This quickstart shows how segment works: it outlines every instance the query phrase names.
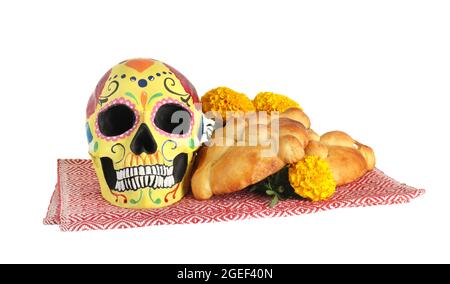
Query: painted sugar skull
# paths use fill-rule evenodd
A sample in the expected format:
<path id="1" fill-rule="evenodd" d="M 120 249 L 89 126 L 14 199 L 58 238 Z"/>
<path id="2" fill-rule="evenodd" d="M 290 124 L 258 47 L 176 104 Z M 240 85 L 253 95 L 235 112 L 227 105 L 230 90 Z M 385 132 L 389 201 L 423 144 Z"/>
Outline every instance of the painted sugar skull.
<path id="1" fill-rule="evenodd" d="M 102 196 L 113 205 L 130 208 L 155 208 L 167 206 L 180 200 L 188 190 L 191 164 L 194 152 L 212 131 L 212 122 L 203 116 L 197 103 L 198 99 L 195 89 L 183 75 L 170 66 L 159 61 L 150 59 L 135 59 L 125 61 L 115 66 L 102 77 L 88 103 L 86 128 L 89 145 L 89 151 L 99 180 Z"/>

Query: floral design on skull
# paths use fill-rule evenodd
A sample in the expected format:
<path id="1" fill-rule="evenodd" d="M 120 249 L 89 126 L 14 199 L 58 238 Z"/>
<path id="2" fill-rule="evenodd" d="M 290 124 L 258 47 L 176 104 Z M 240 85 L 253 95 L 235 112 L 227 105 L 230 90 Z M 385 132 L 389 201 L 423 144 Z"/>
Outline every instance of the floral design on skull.
<path id="1" fill-rule="evenodd" d="M 195 88 L 184 76 L 171 66 L 153 59 L 133 59 L 122 62 L 111 69 L 102 78 L 88 101 L 86 128 L 90 154 L 98 177 L 102 195 L 106 200 L 115 205 L 130 208 L 155 208 L 167 206 L 180 200 L 185 194 L 189 187 L 190 170 L 194 154 L 200 145 L 207 140 L 215 123 L 204 116 L 199 105 Z"/>

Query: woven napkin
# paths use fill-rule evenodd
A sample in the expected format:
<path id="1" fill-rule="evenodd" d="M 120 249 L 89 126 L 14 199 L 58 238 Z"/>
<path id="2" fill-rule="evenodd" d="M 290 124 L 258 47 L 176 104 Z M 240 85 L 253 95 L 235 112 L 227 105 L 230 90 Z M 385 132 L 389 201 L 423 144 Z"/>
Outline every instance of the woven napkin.
<path id="1" fill-rule="evenodd" d="M 116 207 L 106 202 L 101 196 L 98 181 L 90 160 L 72 159 L 58 160 L 58 181 L 50 202 L 47 214 L 44 220 L 44 224 L 51 225 L 59 225 L 62 231 L 98 230 L 131 228 L 157 225 L 180 224 L 190 224 L 239 220 L 254 218 L 279 217 L 307 214 L 339 208 L 397 204 L 405 203 L 424 194 L 425 190 L 414 188 L 398 182 L 387 176 L 379 170 L 375 169 L 353 183 L 337 188 L 334 197 L 326 201 L 318 202 L 311 202 L 306 200 L 292 199 L 280 201 L 273 209 L 268 206 L 270 202 L 269 197 L 246 191 L 220 196 L 216 196 L 206 201 L 196 201 L 190 193 L 179 202 L 166 208 L 143 210 L 135 210 Z"/>

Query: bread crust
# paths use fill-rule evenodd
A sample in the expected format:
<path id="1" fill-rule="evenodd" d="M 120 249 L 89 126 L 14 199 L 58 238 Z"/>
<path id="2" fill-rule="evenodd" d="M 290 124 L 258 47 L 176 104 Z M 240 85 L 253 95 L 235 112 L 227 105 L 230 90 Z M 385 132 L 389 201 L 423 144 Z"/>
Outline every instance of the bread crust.
<path id="1" fill-rule="evenodd" d="M 261 121 L 257 121 L 259 128 L 266 131 L 258 131 L 256 137 L 249 134 L 249 128 L 255 125 L 247 124 L 239 130 L 228 140 L 222 136 L 225 131 L 216 131 L 213 136 L 213 141 L 228 141 L 232 146 L 221 146 L 215 145 L 202 148 L 198 154 L 196 166 L 191 181 L 192 191 L 196 199 L 204 200 L 216 195 L 224 194 L 238 191 L 258 182 L 279 171 L 288 163 L 294 163 L 303 159 L 305 154 L 304 149 L 309 143 L 308 129 L 303 123 L 309 124 L 309 118 L 299 109 L 289 109 L 284 113 L 280 114 L 278 127 L 279 147 L 278 152 L 268 156 L 267 134 L 272 130 L 272 121 L 266 124 Z M 236 142 L 247 145 L 251 138 L 259 142 L 254 146 L 236 146 Z"/>
<path id="2" fill-rule="evenodd" d="M 331 131 L 321 136 L 319 141 L 310 141 L 305 150 L 307 156 L 317 156 L 327 161 L 331 171 L 338 186 L 352 182 L 361 177 L 366 173 L 375 168 L 375 158 L 374 151 L 369 147 L 353 139 L 351 136 L 344 132 L 340 131 Z"/>
<path id="3" fill-rule="evenodd" d="M 295 163 L 302 160 L 306 156 L 317 156 L 327 161 L 338 186 L 346 184 L 354 181 L 375 167 L 375 155 L 371 148 L 355 140 L 345 132 L 339 131 L 332 131 L 320 136 L 310 128 L 310 121 L 307 115 L 301 110 L 297 108 L 291 108 L 280 114 L 278 122 L 279 151 L 268 157 L 267 135 L 272 129 L 272 117 L 268 118 L 269 123 L 256 119 L 252 124 L 243 120 L 239 121 L 232 120 L 226 123 L 234 123 L 235 129 L 231 138 L 226 138 L 226 128 L 216 130 L 212 138 L 213 146 L 202 147 L 198 154 L 191 181 L 192 192 L 195 198 L 201 200 L 208 199 L 215 195 L 219 195 L 238 191 L 258 182 L 279 171 L 287 164 Z M 257 145 L 251 146 L 235 146 L 240 144 L 248 145 L 249 140 L 258 141 Z M 259 126 L 257 133 L 250 133 L 249 129 L 255 125 Z"/>

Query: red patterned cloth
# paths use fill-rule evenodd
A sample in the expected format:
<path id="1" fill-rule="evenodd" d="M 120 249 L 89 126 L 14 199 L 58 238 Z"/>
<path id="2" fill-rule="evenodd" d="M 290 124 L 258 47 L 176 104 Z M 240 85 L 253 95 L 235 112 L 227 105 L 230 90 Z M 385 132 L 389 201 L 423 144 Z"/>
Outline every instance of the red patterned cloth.
<path id="1" fill-rule="evenodd" d="M 58 183 L 52 196 L 44 224 L 59 225 L 62 231 L 117 229 L 172 224 L 190 224 L 236 220 L 252 218 L 279 217 L 290 216 L 313 213 L 338 208 L 396 204 L 407 203 L 412 199 L 422 195 L 425 191 L 399 183 L 378 170 L 373 170 L 360 179 L 350 184 L 338 187 L 333 198 L 322 202 L 312 202 L 304 200 L 290 199 L 279 202 L 275 208 L 268 208 L 269 201 L 268 197 L 244 191 L 222 196 L 218 196 L 206 201 L 197 201 L 190 194 L 174 205 L 165 208 L 146 210 L 135 210 L 120 208 L 109 204 L 101 196 L 97 179 L 90 160 L 77 160 L 58 160 Z"/>

